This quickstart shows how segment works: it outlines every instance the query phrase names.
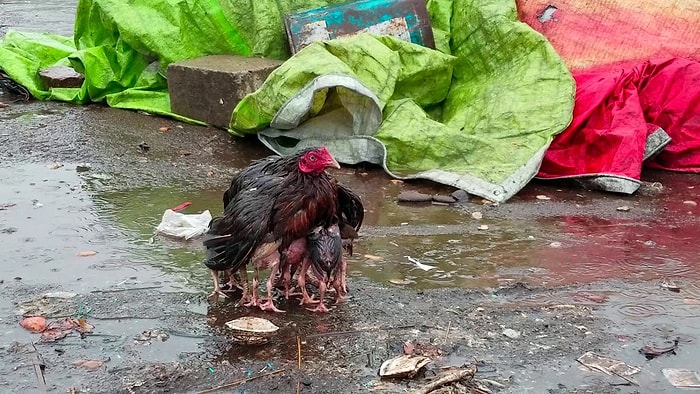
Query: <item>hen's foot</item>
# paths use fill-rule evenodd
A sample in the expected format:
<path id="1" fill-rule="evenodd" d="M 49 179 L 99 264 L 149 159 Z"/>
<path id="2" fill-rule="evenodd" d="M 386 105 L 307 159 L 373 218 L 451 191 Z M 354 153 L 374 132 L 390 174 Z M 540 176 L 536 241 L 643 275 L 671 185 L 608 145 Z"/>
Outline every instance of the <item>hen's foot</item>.
<path id="1" fill-rule="evenodd" d="M 307 310 L 308 310 L 315 313 L 325 313 L 329 312 L 329 310 L 325 305 L 323 302 L 320 302 L 316 308 L 312 309 L 307 308 Z"/>
<path id="2" fill-rule="evenodd" d="M 264 311 L 270 311 L 279 313 L 283 313 L 287 311 L 278 309 L 275 305 L 272 299 L 273 298 L 271 298 L 262 303 L 259 306 L 259 308 Z"/>

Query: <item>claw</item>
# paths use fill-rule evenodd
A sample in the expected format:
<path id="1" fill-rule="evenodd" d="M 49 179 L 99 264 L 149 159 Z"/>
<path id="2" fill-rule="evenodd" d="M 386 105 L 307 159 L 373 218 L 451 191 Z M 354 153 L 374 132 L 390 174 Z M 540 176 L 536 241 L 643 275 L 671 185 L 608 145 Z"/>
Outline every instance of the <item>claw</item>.
<path id="1" fill-rule="evenodd" d="M 325 306 L 323 302 L 320 302 L 318 306 L 316 308 L 312 309 L 307 308 L 307 310 L 316 313 L 325 313 L 329 312 L 329 309 Z"/>
<path id="2" fill-rule="evenodd" d="M 260 309 L 264 311 L 269 311 L 281 313 L 283 313 L 286 311 L 278 309 L 274 304 L 273 299 L 269 299 L 263 303 L 259 304 Z"/>

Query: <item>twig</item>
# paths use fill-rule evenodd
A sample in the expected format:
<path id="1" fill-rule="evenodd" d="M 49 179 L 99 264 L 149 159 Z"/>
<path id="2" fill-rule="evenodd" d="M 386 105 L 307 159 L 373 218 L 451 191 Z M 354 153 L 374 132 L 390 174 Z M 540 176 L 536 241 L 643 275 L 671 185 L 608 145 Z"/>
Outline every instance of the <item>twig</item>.
<path id="1" fill-rule="evenodd" d="M 148 290 L 155 289 L 159 289 L 163 287 L 164 286 L 145 286 L 141 287 L 127 288 L 120 289 L 116 289 L 94 290 L 90 292 L 92 293 L 113 293 L 131 291 Z"/>
<path id="2" fill-rule="evenodd" d="M 33 361 L 33 365 L 35 373 L 39 388 L 40 393 L 46 393 L 47 391 L 44 372 L 45 365 L 39 353 L 34 344 L 31 344 L 34 350 Z"/>
<path id="3" fill-rule="evenodd" d="M 301 340 L 299 336 L 297 336 L 297 341 L 298 359 L 298 369 L 301 370 L 302 357 L 301 354 Z"/>
<path id="4" fill-rule="evenodd" d="M 255 376 L 248 378 L 242 379 L 226 384 L 209 389 L 201 391 L 196 394 L 203 394 L 210 393 L 225 389 L 231 388 L 250 381 L 260 378 L 276 374 L 287 370 L 285 369 L 281 369 L 273 371 L 267 373 Z"/>
<path id="5" fill-rule="evenodd" d="M 449 337 L 449 336 L 451 325 L 451 321 L 449 321 L 448 324 L 448 326 L 446 330 L 445 338 L 444 342 L 446 345 Z"/>
<path id="6" fill-rule="evenodd" d="M 503 384 L 494 380 L 488 379 L 481 379 L 481 378 L 477 381 L 499 388 L 504 388 L 507 387 Z"/>
<path id="7" fill-rule="evenodd" d="M 472 380 L 477 369 L 475 364 L 473 364 L 468 367 L 464 369 L 454 372 L 449 373 L 438 379 L 434 381 L 429 383 L 414 393 L 417 394 L 428 394 L 433 391 L 447 384 L 460 381 L 466 379 Z"/>
<path id="8" fill-rule="evenodd" d="M 368 331 L 387 330 L 395 330 L 415 328 L 417 325 L 405 325 L 407 326 L 387 327 L 370 327 L 362 329 L 346 331 L 340 331 L 321 333 L 309 335 L 304 338 L 311 338 L 328 336 L 347 335 L 356 334 Z"/>

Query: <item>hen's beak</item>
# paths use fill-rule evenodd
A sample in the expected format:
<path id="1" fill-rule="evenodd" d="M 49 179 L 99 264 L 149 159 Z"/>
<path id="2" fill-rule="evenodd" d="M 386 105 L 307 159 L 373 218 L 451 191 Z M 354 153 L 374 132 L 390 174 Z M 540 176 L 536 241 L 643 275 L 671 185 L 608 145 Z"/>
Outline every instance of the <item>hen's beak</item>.
<path id="1" fill-rule="evenodd" d="M 342 168 L 341 167 L 335 158 L 332 158 L 332 161 L 326 166 L 328 167 L 332 167 L 338 169 Z"/>

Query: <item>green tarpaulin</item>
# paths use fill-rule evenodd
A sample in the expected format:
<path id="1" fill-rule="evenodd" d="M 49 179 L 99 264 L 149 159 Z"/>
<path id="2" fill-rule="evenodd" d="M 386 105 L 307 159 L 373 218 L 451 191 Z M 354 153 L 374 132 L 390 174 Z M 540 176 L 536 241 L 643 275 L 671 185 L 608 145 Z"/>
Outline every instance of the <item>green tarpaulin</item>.
<path id="1" fill-rule="evenodd" d="M 458 187 L 495 201 L 503 201 L 516 193 L 536 174 L 541 158 L 554 135 L 568 126 L 573 109 L 574 84 L 570 74 L 545 38 L 518 20 L 514 0 L 431 0 L 427 2 L 438 50 L 433 50 L 387 37 L 364 35 L 314 44 L 294 55 L 269 77 L 261 89 L 245 98 L 235 109 L 230 126 L 232 134 L 257 133 L 263 142 L 280 153 L 311 144 L 326 143 L 342 163 L 368 161 L 383 165 L 393 176 L 426 178 Z M 288 59 L 282 14 L 342 1 L 298 1 L 134 0 L 127 3 L 119 0 L 81 0 L 78 6 L 74 39 L 10 31 L 0 44 L 0 68 L 38 98 L 77 102 L 104 102 L 113 107 L 143 110 L 176 117 L 170 110 L 165 69 L 170 62 L 212 54 L 233 54 Z M 71 65 L 86 77 L 82 88 L 45 90 L 36 74 L 39 69 L 56 64 Z"/>

